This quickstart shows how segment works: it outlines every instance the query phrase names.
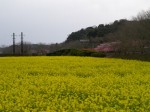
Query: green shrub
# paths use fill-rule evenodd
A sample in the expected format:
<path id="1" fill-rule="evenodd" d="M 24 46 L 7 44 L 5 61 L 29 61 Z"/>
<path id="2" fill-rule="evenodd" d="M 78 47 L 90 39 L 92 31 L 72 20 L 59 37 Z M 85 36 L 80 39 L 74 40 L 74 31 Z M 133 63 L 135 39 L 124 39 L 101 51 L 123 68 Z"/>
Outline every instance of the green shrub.
<path id="1" fill-rule="evenodd" d="M 92 53 L 91 56 L 94 57 L 106 57 L 106 54 L 98 52 L 94 52 L 96 53 Z"/>
<path id="2" fill-rule="evenodd" d="M 86 56 L 99 57 L 103 57 L 107 56 L 103 53 L 93 51 L 85 50 L 70 49 L 62 49 L 64 50 L 60 50 L 52 53 L 47 54 L 47 56 Z"/>

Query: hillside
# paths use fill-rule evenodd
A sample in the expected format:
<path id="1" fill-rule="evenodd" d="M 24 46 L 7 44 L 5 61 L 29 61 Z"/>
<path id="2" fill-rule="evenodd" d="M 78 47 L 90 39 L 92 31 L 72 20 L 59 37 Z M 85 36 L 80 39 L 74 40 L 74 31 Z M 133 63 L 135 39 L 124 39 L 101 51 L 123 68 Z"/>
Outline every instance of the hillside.
<path id="1" fill-rule="evenodd" d="M 110 24 L 101 24 L 97 26 L 92 27 L 88 27 L 75 32 L 72 32 L 68 37 L 64 43 L 67 47 L 72 48 L 96 48 L 102 44 L 106 46 L 105 42 L 108 45 L 110 50 L 117 53 L 128 54 L 134 54 L 138 53 L 143 54 L 150 54 L 150 10 L 147 11 L 143 11 L 143 12 L 138 14 L 134 19 L 130 20 L 131 21 L 125 19 L 117 20 Z M 116 45 L 111 46 L 111 43 L 121 43 Z M 106 50 L 101 50 L 104 51 Z"/>
<path id="2" fill-rule="evenodd" d="M 110 33 L 114 33 L 114 32 L 118 31 L 119 28 L 126 22 L 128 22 L 128 20 L 124 19 L 120 19 L 122 20 L 117 20 L 110 24 L 101 24 L 97 26 L 89 27 L 88 27 L 84 29 L 82 28 L 81 30 L 74 32 L 71 33 L 68 37 L 66 41 L 67 42 L 75 41 L 83 39 L 91 39 L 97 37 L 103 37 Z"/>

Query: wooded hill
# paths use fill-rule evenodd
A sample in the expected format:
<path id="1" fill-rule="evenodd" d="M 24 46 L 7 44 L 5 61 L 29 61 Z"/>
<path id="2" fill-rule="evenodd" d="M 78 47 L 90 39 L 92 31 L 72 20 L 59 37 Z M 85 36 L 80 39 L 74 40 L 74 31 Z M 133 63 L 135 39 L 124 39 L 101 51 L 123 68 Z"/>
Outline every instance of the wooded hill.
<path id="1" fill-rule="evenodd" d="M 127 53 L 142 53 L 140 54 L 146 53 L 150 53 L 150 10 L 148 11 L 144 11 L 139 13 L 134 19 L 130 20 L 123 19 L 114 21 L 113 23 L 107 24 L 101 24 L 97 26 L 92 27 L 88 27 L 84 29 L 78 30 L 80 31 L 73 32 L 69 35 L 65 42 L 67 46 L 67 44 L 72 43 L 70 46 L 74 44 L 73 42 L 76 42 L 76 46 L 78 48 L 79 46 L 82 47 L 80 43 L 80 40 L 89 40 L 89 44 L 90 42 L 91 44 L 96 42 L 95 46 L 92 47 L 95 47 L 100 44 L 104 43 L 115 42 L 120 42 L 119 46 L 114 46 L 118 48 L 118 52 Z M 91 46 L 90 44 L 86 46 L 86 48 L 90 48 Z M 73 46 L 74 48 L 75 46 L 75 45 Z M 78 45 L 77 43 L 78 41 Z"/>
<path id="2" fill-rule="evenodd" d="M 97 37 L 102 38 L 100 37 L 104 37 L 108 34 L 116 32 L 119 28 L 120 27 L 127 22 L 129 21 L 125 19 L 120 19 L 122 20 L 117 20 L 110 24 L 101 24 L 97 26 L 89 27 L 88 27 L 84 29 L 78 30 L 80 31 L 73 32 L 69 35 L 66 41 L 67 43 L 70 42 L 79 40 L 84 39 L 91 39 Z"/>

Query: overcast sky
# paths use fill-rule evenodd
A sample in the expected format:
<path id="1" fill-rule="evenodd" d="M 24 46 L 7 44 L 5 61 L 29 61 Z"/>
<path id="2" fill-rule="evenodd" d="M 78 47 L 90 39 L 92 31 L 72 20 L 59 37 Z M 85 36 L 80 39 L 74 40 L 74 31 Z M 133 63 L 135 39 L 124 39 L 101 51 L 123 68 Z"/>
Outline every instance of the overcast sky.
<path id="1" fill-rule="evenodd" d="M 150 9 L 150 0 L 0 0 L 0 46 L 3 45 L 11 45 L 12 43 L 12 38 L 11 36 L 13 32 L 17 35 L 16 39 L 16 43 L 20 41 L 20 37 L 19 36 L 22 31 L 25 35 L 24 40 L 33 43 L 40 43 L 40 42 L 49 44 L 50 43 L 62 42 L 66 40 L 67 36 L 72 32 L 91 26 L 113 22 L 114 20 L 125 19 L 130 19 L 134 16 L 135 16 L 141 11 Z"/>

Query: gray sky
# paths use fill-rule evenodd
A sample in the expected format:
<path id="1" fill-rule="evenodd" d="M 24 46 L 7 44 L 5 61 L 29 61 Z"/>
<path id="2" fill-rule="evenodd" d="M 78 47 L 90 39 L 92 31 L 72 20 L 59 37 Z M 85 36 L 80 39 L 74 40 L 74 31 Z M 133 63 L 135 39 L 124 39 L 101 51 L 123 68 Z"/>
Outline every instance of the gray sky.
<path id="1" fill-rule="evenodd" d="M 34 43 L 40 43 L 40 42 L 49 44 L 50 43 L 61 42 L 65 41 L 68 35 L 72 32 L 91 26 L 113 22 L 114 20 L 125 19 L 130 19 L 134 16 L 135 16 L 141 11 L 150 9 L 150 0 L 0 0 L 0 45 L 8 45 L 12 44 L 12 38 L 11 36 L 13 32 L 17 34 L 16 35 L 20 35 L 21 32 L 24 32 L 25 35 L 24 40 L 27 41 Z M 18 36 L 16 38 L 16 42 L 20 42 L 20 37 Z"/>

